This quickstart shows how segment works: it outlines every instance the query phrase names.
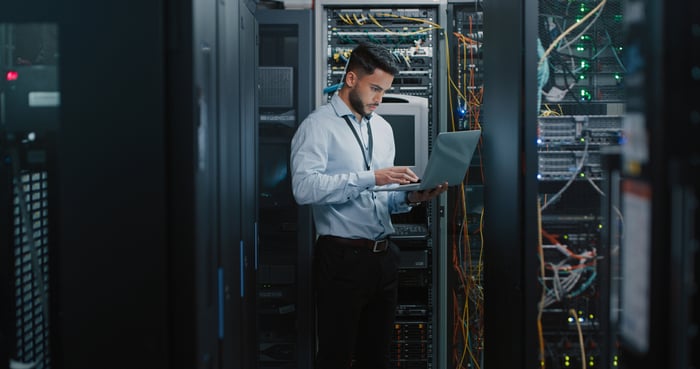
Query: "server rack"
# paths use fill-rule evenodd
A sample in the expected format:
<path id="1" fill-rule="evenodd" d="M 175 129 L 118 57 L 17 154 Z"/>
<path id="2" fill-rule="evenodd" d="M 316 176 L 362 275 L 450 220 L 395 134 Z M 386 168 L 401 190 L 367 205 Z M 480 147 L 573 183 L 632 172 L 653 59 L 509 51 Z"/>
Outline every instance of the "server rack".
<path id="1" fill-rule="evenodd" d="M 603 240 L 603 234 L 621 220 L 616 216 L 609 225 L 603 221 L 603 203 L 610 194 L 602 189 L 605 177 L 603 152 L 613 150 L 622 143 L 623 116 L 625 109 L 624 75 L 626 67 L 621 54 L 624 49 L 622 2 L 605 0 L 570 3 L 543 1 L 539 2 L 538 62 L 537 67 L 538 89 L 537 148 L 538 155 L 539 212 L 541 239 L 538 251 L 541 265 L 538 282 L 542 286 L 538 310 L 539 359 L 544 367 L 575 366 L 579 365 L 614 367 L 620 363 L 616 348 L 618 341 L 610 332 L 610 261 L 613 251 Z"/>
<path id="2" fill-rule="evenodd" d="M 50 308 L 57 292 L 56 236 L 55 215 L 52 210 L 56 201 L 57 175 L 55 142 L 58 119 L 58 71 L 56 25 L 52 23 L 0 23 L 0 44 L 5 51 L 0 56 L 0 66 L 3 78 L 0 83 L 0 179 L 3 188 L 0 233 L 2 237 L 0 243 L 3 265 L 0 280 L 2 287 L 3 321 L 0 327 L 3 348 L 2 365 L 10 363 L 30 363 L 39 368 L 53 368 L 53 352 L 55 348 L 55 314 Z"/>
<path id="3" fill-rule="evenodd" d="M 621 282 L 616 297 L 620 299 L 620 308 L 616 323 L 622 342 L 623 367 L 633 368 L 643 365 L 693 368 L 698 366 L 698 317 L 697 313 L 698 257 L 698 150 L 692 139 L 698 134 L 697 91 L 698 83 L 697 66 L 699 60 L 697 50 L 700 34 L 697 29 L 699 9 L 696 2 L 659 3 L 625 0 L 626 59 L 629 66 L 627 81 L 629 111 L 625 118 L 627 142 L 621 153 L 621 205 L 626 216 L 624 224 L 625 234 L 621 247 Z M 671 95 L 672 91 L 689 91 L 685 94 Z"/>
<path id="4" fill-rule="evenodd" d="M 447 283 L 450 292 L 447 296 L 450 308 L 446 334 L 449 350 L 448 354 L 449 368 L 484 367 L 484 300 L 485 294 L 483 269 L 488 265 L 484 259 L 484 248 L 488 246 L 483 241 L 484 189 L 487 181 L 483 174 L 481 151 L 483 146 L 483 140 L 477 149 L 463 184 L 452 189 L 448 192 L 446 212 L 447 224 L 446 244 L 450 260 Z M 450 81 L 448 91 L 448 130 L 488 129 L 488 124 L 482 116 L 483 94 L 488 87 L 484 83 L 484 73 L 487 67 L 484 63 L 484 51 L 488 49 L 484 42 L 484 14 L 486 5 L 480 1 L 448 2 L 448 37 Z"/>
<path id="5" fill-rule="evenodd" d="M 441 113 L 446 107 L 443 77 L 439 72 L 445 68 L 445 61 L 442 55 L 444 48 L 443 16 L 446 3 L 442 1 L 407 0 L 399 2 L 380 1 L 365 5 L 344 1 L 327 0 L 315 2 L 315 26 L 319 33 L 315 40 L 316 54 L 316 105 L 322 104 L 330 97 L 323 92 L 340 82 L 349 53 L 359 40 L 383 44 L 403 62 L 390 93 L 428 98 L 429 110 L 428 146 L 438 131 L 446 129 L 446 117 Z M 435 202 L 413 209 L 411 213 L 393 216 L 393 222 L 398 231 L 394 241 L 401 250 L 402 262 L 399 273 L 399 291 L 394 340 L 392 344 L 391 360 L 393 367 L 436 368 L 444 365 L 447 350 L 443 335 L 447 308 L 444 304 L 446 278 L 443 274 L 447 263 L 447 253 L 443 252 L 445 221 L 443 214 L 445 204 Z"/>
<path id="6" fill-rule="evenodd" d="M 58 25 L 60 100 L 58 131 L 48 146 L 56 149 L 46 156 L 55 162 L 55 172 L 48 171 L 49 256 L 50 320 L 50 366 L 56 368 L 121 367 L 250 367 L 249 340 L 238 332 L 255 332 L 245 321 L 251 309 L 250 289 L 254 251 L 253 222 L 248 220 L 241 199 L 255 192 L 241 178 L 254 178 L 240 148 L 255 138 L 242 122 L 254 122 L 255 52 L 250 58 L 241 51 L 255 45 L 254 2 L 243 1 L 232 4 L 175 0 L 149 4 L 109 1 L 96 4 L 89 2 L 41 2 L 4 4 L 0 22 L 47 22 Z M 5 311 L 8 292 L 2 289 L 3 368 L 8 362 L 4 344 L 8 339 Z M 11 194 L 2 193 L 2 210 L 13 208 Z M 8 255 L 8 243 L 3 230 L 2 255 Z M 3 163 L 3 191 L 9 191 L 5 168 Z"/>
<path id="7" fill-rule="evenodd" d="M 257 343 L 257 368 L 313 368 L 315 348 L 314 309 L 311 279 L 312 248 L 314 239 L 310 207 L 296 205 L 292 195 L 289 163 L 292 137 L 299 124 L 313 110 L 313 59 L 310 47 L 313 43 L 313 19 L 311 10 L 258 9 L 255 15 L 259 25 L 259 67 L 260 79 L 257 127 L 257 171 L 258 184 L 256 191 L 258 249 L 257 254 Z"/>

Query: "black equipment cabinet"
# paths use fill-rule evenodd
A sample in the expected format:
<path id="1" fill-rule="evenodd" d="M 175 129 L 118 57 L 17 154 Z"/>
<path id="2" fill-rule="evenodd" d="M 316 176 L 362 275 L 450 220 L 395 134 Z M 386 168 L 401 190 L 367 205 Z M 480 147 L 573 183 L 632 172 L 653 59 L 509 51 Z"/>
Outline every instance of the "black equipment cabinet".
<path id="1" fill-rule="evenodd" d="M 622 281 L 619 286 L 620 310 L 617 326 L 621 339 L 622 368 L 663 366 L 682 369 L 697 368 L 700 363 L 698 356 L 698 264 L 699 258 L 698 245 L 700 181 L 698 177 L 699 150 L 695 140 L 700 132 L 700 115 L 697 104 L 700 78 L 698 46 L 700 42 L 700 7 L 695 1 L 661 2 L 638 0 L 625 0 L 626 12 L 625 22 L 626 38 L 627 82 L 629 105 L 627 128 L 629 142 L 621 157 L 621 175 L 622 211 L 625 217 L 621 257 Z"/>
<path id="2" fill-rule="evenodd" d="M 292 196 L 289 162 L 291 139 L 299 124 L 313 109 L 313 25 L 312 11 L 308 10 L 259 9 L 255 15 L 259 25 L 259 77 L 256 148 L 257 178 L 255 209 L 257 216 L 256 305 L 257 335 L 254 341 L 257 345 L 257 368 L 312 368 L 315 348 L 314 309 L 311 284 L 311 263 L 314 238 L 309 206 L 298 206 Z"/>
<path id="3" fill-rule="evenodd" d="M 35 126 L 37 140 L 20 148 L 20 158 L 40 146 L 47 158 L 48 197 L 46 213 L 48 226 L 50 334 L 47 368 L 227 368 L 250 367 L 253 358 L 244 332 L 255 332 L 249 318 L 253 308 L 255 236 L 254 223 L 244 211 L 251 183 L 240 180 L 255 172 L 241 148 L 252 141 L 255 116 L 256 54 L 248 51 L 255 46 L 257 31 L 253 1 L 209 2 L 194 0 L 171 0 L 159 2 L 116 1 L 88 2 L 44 1 L 4 4 L 0 23 L 19 24 L 38 22 L 56 25 L 58 37 L 58 74 L 60 101 L 57 124 L 46 132 Z M 10 133 L 6 125 L 0 128 L 3 135 L 0 208 L 2 272 L 0 342 L 0 367 L 6 367 L 15 344 L 12 292 L 5 282 L 13 279 L 3 262 L 11 253 L 12 241 L 4 231 L 10 229 L 12 199 L 8 161 Z"/>
<path id="4" fill-rule="evenodd" d="M 536 306 L 538 298 L 536 280 L 537 271 L 536 246 L 538 241 L 537 218 L 537 182 L 534 170 L 537 166 L 535 133 L 536 129 L 536 71 L 537 3 L 533 1 L 510 2 L 497 1 L 489 4 L 484 12 L 484 43 L 489 46 L 484 51 L 484 95 L 483 116 L 488 125 L 483 130 L 483 167 L 487 182 L 484 189 L 484 232 L 485 246 L 484 338 L 485 342 L 484 363 L 490 367 L 528 368 L 537 365 L 536 332 Z M 513 32 L 501 32 L 505 23 Z M 521 37 L 510 37 L 515 32 Z"/>

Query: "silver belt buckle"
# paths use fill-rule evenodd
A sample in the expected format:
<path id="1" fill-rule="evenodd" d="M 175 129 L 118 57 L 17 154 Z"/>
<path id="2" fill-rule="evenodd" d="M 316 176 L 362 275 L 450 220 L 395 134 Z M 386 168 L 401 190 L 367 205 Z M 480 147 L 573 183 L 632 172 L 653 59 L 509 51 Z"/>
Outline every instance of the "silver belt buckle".
<path id="1" fill-rule="evenodd" d="M 374 245 L 372 251 L 375 253 L 383 252 L 387 250 L 388 244 L 388 240 L 384 239 L 385 240 L 376 240 L 374 241 Z"/>

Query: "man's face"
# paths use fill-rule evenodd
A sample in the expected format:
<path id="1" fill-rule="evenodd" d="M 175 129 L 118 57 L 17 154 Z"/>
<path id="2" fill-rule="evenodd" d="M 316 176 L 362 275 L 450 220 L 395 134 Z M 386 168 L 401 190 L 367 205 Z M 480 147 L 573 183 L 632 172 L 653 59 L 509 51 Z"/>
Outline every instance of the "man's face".
<path id="1" fill-rule="evenodd" d="M 394 77 L 390 74 L 380 69 L 375 69 L 374 73 L 370 74 L 365 74 L 360 77 L 354 72 L 350 72 L 347 82 L 351 89 L 348 95 L 351 107 L 355 112 L 365 116 L 376 110 L 381 101 L 384 94 L 392 85 Z"/>

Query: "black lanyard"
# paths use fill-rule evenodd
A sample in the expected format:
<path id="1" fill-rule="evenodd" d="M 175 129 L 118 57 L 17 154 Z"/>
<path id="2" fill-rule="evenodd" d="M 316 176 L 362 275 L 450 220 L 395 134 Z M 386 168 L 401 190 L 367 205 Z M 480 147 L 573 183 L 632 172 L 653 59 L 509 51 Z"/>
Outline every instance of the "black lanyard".
<path id="1" fill-rule="evenodd" d="M 358 134 L 350 120 L 347 116 L 343 116 L 347 124 L 352 131 L 361 149 L 366 167 L 367 170 L 370 170 L 370 165 L 372 161 L 373 143 L 373 139 L 372 134 L 371 127 L 368 120 L 367 124 L 368 128 L 368 143 L 369 161 L 368 159 L 362 142 Z"/>

